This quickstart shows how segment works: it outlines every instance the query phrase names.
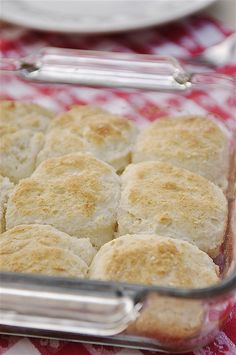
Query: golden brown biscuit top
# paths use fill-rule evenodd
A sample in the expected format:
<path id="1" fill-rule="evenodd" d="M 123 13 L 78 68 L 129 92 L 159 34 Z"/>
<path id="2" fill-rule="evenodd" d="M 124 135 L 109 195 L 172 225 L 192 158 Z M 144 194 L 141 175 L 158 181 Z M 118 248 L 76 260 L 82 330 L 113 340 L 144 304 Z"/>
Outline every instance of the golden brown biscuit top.
<path id="1" fill-rule="evenodd" d="M 66 128 L 72 130 L 88 141 L 97 145 L 104 144 L 107 139 L 110 139 L 114 141 L 122 139 L 126 141 L 128 140 L 127 133 L 135 127 L 132 122 L 117 115 L 114 115 L 100 108 L 95 107 L 91 106 L 73 106 L 71 110 L 58 116 L 51 124 L 51 128 Z"/>
<path id="2" fill-rule="evenodd" d="M 112 167 L 89 154 L 75 153 L 60 157 L 48 159 L 40 164 L 30 178 L 21 180 L 14 191 L 10 201 L 22 216 L 41 215 L 47 217 L 54 217 L 63 212 L 69 218 L 76 215 L 83 216 L 87 218 L 92 216 L 98 207 L 101 208 L 110 199 L 112 186 L 119 187 L 119 178 Z"/>
<path id="3" fill-rule="evenodd" d="M 71 149 L 72 153 L 76 146 L 77 152 L 81 152 L 85 150 L 83 139 L 76 132 L 76 130 L 73 130 L 73 135 L 70 130 L 65 129 L 62 131 L 63 130 L 57 129 L 55 128 L 47 134 L 46 138 L 47 140 L 47 145 L 49 149 L 58 151 L 62 153 L 66 150 L 66 151 L 70 149 Z M 63 142 L 61 136 L 63 131 L 63 140 Z M 60 155 L 64 155 L 66 154 L 62 154 Z"/>
<path id="4" fill-rule="evenodd" d="M 66 112 L 61 114 L 55 118 L 51 124 L 51 128 L 70 128 L 72 123 L 77 123 L 84 118 L 95 115 L 95 116 L 105 112 L 102 108 L 90 105 L 73 105 L 70 110 Z"/>
<path id="5" fill-rule="evenodd" d="M 90 278 L 94 278 L 135 283 L 141 283 L 149 285 L 159 285 L 175 287 L 184 287 L 188 288 L 195 287 L 203 287 L 218 282 L 218 268 L 207 254 L 199 250 L 196 246 L 184 241 L 153 235 L 138 234 L 140 235 L 128 235 L 120 237 L 104 245 L 95 257 L 92 263 L 90 273 Z"/>
<path id="6" fill-rule="evenodd" d="M 28 146 L 31 139 L 35 138 L 43 141 L 43 137 L 44 137 L 42 132 L 33 132 L 28 129 L 7 129 L 6 131 L 5 129 L 5 134 L 1 137 L 0 142 L 0 152 L 1 154 L 5 153 L 9 154 L 10 151 L 16 158 L 20 159 L 20 155 L 23 154 L 29 154 L 30 157 L 30 149 L 27 149 Z"/>
<path id="7" fill-rule="evenodd" d="M 91 262 L 95 254 L 95 250 L 92 246 L 88 238 L 78 239 L 58 230 L 50 225 L 30 224 L 23 224 L 15 227 L 7 231 L 0 236 L 0 243 L 1 249 L 0 253 L 7 256 L 18 252 L 25 248 L 32 249 L 40 248 L 47 247 L 55 247 L 64 249 L 72 252 L 76 255 L 80 257 L 89 265 Z"/>
<path id="8" fill-rule="evenodd" d="M 102 186 L 100 181 L 96 179 L 95 174 L 90 174 L 90 176 L 70 176 L 54 181 L 41 181 L 37 179 L 30 178 L 21 180 L 14 192 L 11 200 L 15 205 L 16 209 L 20 210 L 21 216 L 28 216 L 37 214 L 47 217 L 56 215 L 64 210 L 64 212 L 68 218 L 76 213 L 87 217 L 91 217 L 95 211 L 97 204 L 105 199 L 102 193 Z"/>
<path id="9" fill-rule="evenodd" d="M 90 244 L 90 256 L 83 257 L 87 254 L 82 250 L 83 246 L 80 241 L 78 246 L 77 243 L 77 239 L 69 236 L 48 225 L 41 225 L 33 224 L 31 225 L 21 225 L 9 230 L 1 235 L 0 240 L 0 268 L 2 271 L 19 272 L 25 272 L 42 273 L 50 275 L 80 276 L 84 277 L 87 273 L 87 261 L 92 258 L 94 251 Z"/>
<path id="10" fill-rule="evenodd" d="M 192 173 L 187 170 L 175 167 L 169 164 L 160 162 L 142 162 L 142 163 L 130 165 L 125 171 L 122 178 L 126 190 L 128 194 L 127 198 L 131 206 L 135 206 L 140 213 L 147 217 L 151 214 L 158 219 L 161 224 L 169 224 L 173 222 L 168 212 L 173 211 L 175 205 L 184 220 L 189 221 L 190 216 L 194 223 L 193 228 L 197 228 L 197 225 L 205 221 L 207 217 L 211 216 L 213 211 L 220 215 L 224 215 L 226 210 L 226 200 L 222 191 L 209 181 L 202 177 Z"/>
<path id="11" fill-rule="evenodd" d="M 212 120 L 206 117 L 198 116 L 191 116 L 189 117 L 180 117 L 174 118 L 168 117 L 159 119 L 154 122 L 142 133 L 140 138 L 137 142 L 136 148 L 137 150 L 136 155 L 139 151 L 152 152 L 158 152 L 163 156 L 170 156 L 178 158 L 180 161 L 182 160 L 194 158 L 208 159 L 215 151 L 219 151 L 220 147 L 227 144 L 228 138 L 221 128 Z"/>
<path id="12" fill-rule="evenodd" d="M 6 128 L 4 127 L 26 128 L 34 130 L 44 131 L 48 124 L 48 120 L 46 123 L 46 119 L 51 119 L 54 115 L 52 112 L 41 106 L 33 103 L 20 102 L 14 101 L 0 101 L 0 130 Z"/>
<path id="13" fill-rule="evenodd" d="M 88 153 L 73 153 L 59 157 L 57 157 L 48 159 L 42 162 L 34 172 L 32 176 L 35 177 L 43 175 L 46 179 L 53 178 L 60 178 L 67 175 L 79 174 L 80 172 L 89 177 L 109 174 L 110 173 L 115 173 L 115 170 L 109 165 L 95 158 L 92 154 Z"/>

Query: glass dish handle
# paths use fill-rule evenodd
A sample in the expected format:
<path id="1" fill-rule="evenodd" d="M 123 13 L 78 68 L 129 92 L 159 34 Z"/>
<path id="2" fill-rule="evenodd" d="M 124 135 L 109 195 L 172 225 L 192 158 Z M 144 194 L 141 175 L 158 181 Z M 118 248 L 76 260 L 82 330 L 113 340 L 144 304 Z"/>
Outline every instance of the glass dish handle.
<path id="1" fill-rule="evenodd" d="M 121 53 L 66 49 L 49 47 L 41 50 L 38 54 L 26 57 L 18 60 L 9 58 L 0 58 L 0 71 L 15 71 L 23 78 L 31 81 L 53 83 L 77 84 L 88 86 L 134 88 L 148 90 L 171 91 L 182 91 L 195 86 L 210 85 L 218 86 L 235 90 L 236 86 L 236 80 L 234 77 L 222 74 L 217 74 L 213 72 L 199 72 L 199 68 L 191 65 L 191 71 L 185 70 L 189 67 L 187 61 L 182 65 L 174 58 L 170 56 L 150 55 L 145 55 L 129 53 Z"/>
<path id="2" fill-rule="evenodd" d="M 6 58 L 0 59 L 0 71 L 12 70 L 17 71 L 20 76 L 28 80 L 40 82 L 57 83 L 78 84 L 88 86 L 98 86 L 147 89 L 150 90 L 184 90 L 188 85 L 189 75 L 183 70 L 178 61 L 173 58 L 168 56 L 150 55 L 142 55 L 125 53 L 119 53 L 79 50 L 54 48 L 49 47 L 41 50 L 38 54 L 23 58 L 18 61 Z"/>
<path id="3" fill-rule="evenodd" d="M 0 320 L 0 326 L 10 326 L 27 328 L 87 335 L 109 336 L 118 334 L 127 328 L 128 324 L 137 317 L 140 304 L 135 304 L 131 297 L 110 292 L 103 293 L 95 290 L 93 292 L 81 291 L 78 283 L 78 287 L 74 288 L 59 288 L 49 283 L 48 285 L 40 285 L 40 278 L 38 286 L 31 282 L 27 282 L 27 275 L 18 275 L 13 282 L 6 278 L 1 282 L 0 291 L 0 311 L 1 315 Z M 62 283 L 61 279 L 59 284 Z"/>

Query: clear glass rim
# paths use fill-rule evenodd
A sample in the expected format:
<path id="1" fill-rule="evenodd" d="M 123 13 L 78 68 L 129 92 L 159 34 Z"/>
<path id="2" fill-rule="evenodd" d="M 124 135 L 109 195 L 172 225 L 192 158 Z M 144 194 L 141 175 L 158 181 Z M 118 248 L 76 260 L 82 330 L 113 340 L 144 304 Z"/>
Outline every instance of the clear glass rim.
<path id="1" fill-rule="evenodd" d="M 6 285 L 12 284 L 16 287 L 20 285 L 38 287 L 42 290 L 42 287 L 46 286 L 71 291 L 97 292 L 101 293 L 106 292 L 110 292 L 119 296 L 126 294 L 131 295 L 137 303 L 142 300 L 150 293 L 157 293 L 161 296 L 165 296 L 186 299 L 201 299 L 216 298 L 222 296 L 227 296 L 236 291 L 236 267 L 233 271 L 229 277 L 227 277 L 217 284 L 208 287 L 200 288 L 181 288 L 158 286 L 150 286 L 139 284 L 133 284 L 121 282 L 107 281 L 93 280 L 74 278 L 49 276 L 45 275 L 21 273 L 7 272 L 0 272 L 0 281 L 1 285 L 0 288 L 4 288 L 3 283 Z"/>

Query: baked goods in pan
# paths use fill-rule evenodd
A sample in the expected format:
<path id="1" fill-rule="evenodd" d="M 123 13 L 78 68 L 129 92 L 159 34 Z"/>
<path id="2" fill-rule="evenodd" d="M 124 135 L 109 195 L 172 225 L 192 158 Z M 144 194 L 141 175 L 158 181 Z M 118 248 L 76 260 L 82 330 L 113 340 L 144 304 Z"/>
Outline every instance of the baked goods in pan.
<path id="1" fill-rule="evenodd" d="M 218 272 L 218 268 L 208 255 L 195 246 L 185 241 L 152 234 L 137 234 L 135 235 L 126 235 L 116 239 L 103 245 L 94 258 L 91 265 L 89 274 L 91 279 L 110 280 L 151 285 L 157 285 L 175 287 L 199 288 L 211 285 L 219 281 Z"/>
<path id="2" fill-rule="evenodd" d="M 207 254 L 201 251 L 195 246 L 185 241 L 153 235 L 142 234 L 138 235 L 125 235 L 104 245 L 96 255 L 90 267 L 89 275 L 90 279 L 111 280 L 133 283 L 140 283 L 150 285 L 154 285 L 189 288 L 198 288 L 209 286 L 219 281 L 218 268 Z M 139 316 L 135 321 L 130 324 L 127 330 L 128 334 L 151 337 L 163 341 L 174 342 L 175 344 L 183 342 L 186 338 L 190 338 L 198 334 L 201 329 L 204 318 L 204 309 L 198 300 L 176 299 L 172 297 L 161 296 L 153 292 L 153 294 L 149 293 Z"/>
<path id="3" fill-rule="evenodd" d="M 227 187 L 228 183 L 227 179 L 229 170 L 229 138 L 227 133 L 212 120 L 206 117 L 196 116 L 191 116 L 187 117 L 165 117 L 154 122 L 147 128 L 142 131 L 137 140 L 133 154 L 133 163 L 150 160 L 158 160 L 171 163 L 172 164 L 189 170 L 203 176 L 218 185 L 225 191 Z"/>
<path id="4" fill-rule="evenodd" d="M 3 127 L 8 127 L 18 129 L 28 129 L 35 132 L 36 131 L 44 132 L 46 131 L 51 120 L 54 116 L 54 113 L 41 106 L 34 103 L 29 102 L 11 101 L 0 101 L 0 132 Z"/>
<path id="5" fill-rule="evenodd" d="M 51 115 L 37 107 L 18 103 L 2 103 L 3 113 L 0 117 L 0 132 L 3 138 L 0 153 L 0 172 L 18 184 L 15 188 L 7 177 L 3 178 L 0 199 L 0 215 L 2 232 L 7 229 L 0 237 L 0 271 L 43 273 L 49 275 L 60 275 L 84 278 L 88 276 L 92 279 L 109 280 L 175 287 L 196 288 L 209 286 L 219 281 L 219 270 L 207 253 L 213 257 L 217 255 L 224 238 L 227 220 L 227 201 L 221 189 L 209 180 L 213 181 L 225 190 L 227 185 L 229 148 L 227 134 L 212 121 L 202 117 L 170 118 L 153 123 L 139 138 L 134 150 L 133 160 L 141 163 L 129 165 L 121 178 L 115 172 L 120 172 L 129 164 L 137 130 L 132 122 L 97 108 L 89 106 L 78 106 L 52 120 Z M 181 341 L 199 333 L 204 319 L 204 308 L 198 301 L 167 298 L 153 293 L 146 300 L 139 318 L 129 325 L 127 332 L 135 335 L 152 336 L 159 340 Z M 118 238 L 112 240 L 116 232 L 118 212 Z M 94 247 L 99 250 L 96 256 Z M 122 178 L 122 195 L 120 186 Z"/>
<path id="6" fill-rule="evenodd" d="M 114 168 L 104 162 L 97 159 L 90 154 L 77 153 L 55 158 L 52 158 L 42 162 L 31 177 L 26 179 L 21 180 L 15 188 L 8 201 L 6 216 L 6 228 L 9 229 L 17 225 L 37 223 L 42 224 L 49 224 L 64 232 L 76 237 L 81 238 L 88 237 L 94 246 L 99 247 L 113 238 L 116 222 L 116 217 L 117 209 L 120 197 L 120 179 L 115 172 Z"/>
<path id="7" fill-rule="evenodd" d="M 88 239 L 79 239 L 68 235 L 58 230 L 51 226 L 47 225 L 31 224 L 33 225 L 19 225 L 7 231 L 0 236 L 0 271 L 14 272 L 37 273 L 49 275 L 54 275 L 78 277 L 83 278 L 87 276 L 88 268 L 95 254 L 95 250 Z"/>
<path id="8" fill-rule="evenodd" d="M 122 176 L 122 180 L 121 198 L 118 213 L 118 235 L 142 233 L 152 234 L 155 233 L 163 236 L 186 240 L 194 244 L 213 257 L 218 255 L 220 247 L 223 241 L 227 222 L 227 201 L 221 189 L 211 182 L 206 179 L 187 170 L 173 166 L 169 164 L 157 161 L 148 161 L 136 164 L 132 164 L 127 167 Z"/>
<path id="9" fill-rule="evenodd" d="M 131 152 L 136 135 L 137 129 L 132 121 L 110 113 L 100 108 L 89 106 L 73 106 L 71 110 L 60 115 L 52 121 L 48 134 L 46 135 L 44 147 L 38 156 L 37 162 L 39 163 L 46 159 L 71 153 L 78 152 L 89 152 L 98 158 L 105 161 L 110 164 L 118 171 L 122 171 L 131 160 Z"/>
<path id="10" fill-rule="evenodd" d="M 14 184 L 10 182 L 8 178 L 0 175 L 0 233 L 4 232 L 5 228 L 5 215 L 7 202 L 9 195 L 12 190 L 14 186 Z"/>

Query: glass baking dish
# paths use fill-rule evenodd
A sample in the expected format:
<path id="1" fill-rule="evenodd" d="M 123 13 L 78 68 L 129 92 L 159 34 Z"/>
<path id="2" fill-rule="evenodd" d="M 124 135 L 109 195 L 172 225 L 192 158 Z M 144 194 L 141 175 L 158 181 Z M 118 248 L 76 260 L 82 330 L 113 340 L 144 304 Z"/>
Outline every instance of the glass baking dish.
<path id="1" fill-rule="evenodd" d="M 41 104 L 45 101 L 47 107 L 55 109 L 55 97 L 60 111 L 60 100 L 69 107 L 71 103 L 95 104 L 133 119 L 142 127 L 150 121 L 165 115 L 202 114 L 211 115 L 230 132 L 231 150 L 231 165 L 227 195 L 229 207 L 228 226 L 222 251 L 215 261 L 220 266 L 222 278 L 221 282 L 213 286 L 200 289 L 190 289 L 174 288 L 52 277 L 29 274 L 1 273 L 0 297 L 0 332 L 4 334 L 23 334 L 29 336 L 37 336 L 114 345 L 133 348 L 175 352 L 189 351 L 204 345 L 213 339 L 227 318 L 236 299 L 236 214 L 235 201 L 236 179 L 236 118 L 234 113 L 226 108 L 230 103 L 236 107 L 235 98 L 236 81 L 228 76 L 207 72 L 200 68 L 191 67 L 192 72 L 187 71 L 176 59 L 170 57 L 96 52 L 47 48 L 39 53 L 19 61 L 7 59 L 1 61 L 1 82 L 0 99 L 31 100 L 30 89 L 34 93 L 32 97 L 34 102 Z M 167 333 L 161 333 L 154 327 L 157 318 L 166 324 L 169 328 Z M 18 83 L 25 90 L 9 90 L 8 81 L 14 85 Z M 164 322 L 170 312 L 175 312 L 174 321 Z M 41 95 L 34 97 L 37 86 L 44 95 L 44 101 Z M 50 98 L 51 93 L 56 96 Z M 143 326 L 139 327 L 141 321 Z"/>

